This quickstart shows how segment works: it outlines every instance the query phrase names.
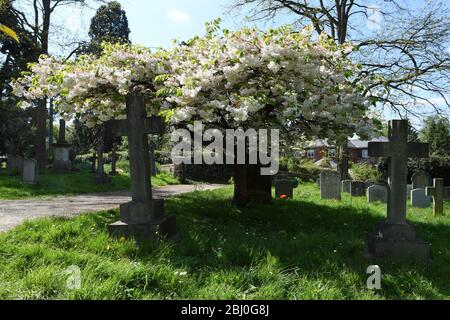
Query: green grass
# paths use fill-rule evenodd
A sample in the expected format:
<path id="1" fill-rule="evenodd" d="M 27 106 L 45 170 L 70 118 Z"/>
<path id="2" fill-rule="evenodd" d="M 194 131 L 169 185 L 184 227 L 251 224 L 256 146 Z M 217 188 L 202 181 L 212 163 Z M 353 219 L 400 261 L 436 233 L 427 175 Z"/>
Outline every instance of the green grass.
<path id="1" fill-rule="evenodd" d="M 184 195 L 167 201 L 167 212 L 177 216 L 181 241 L 174 243 L 159 242 L 154 244 L 138 245 L 134 241 L 114 240 L 107 235 L 107 225 L 119 219 L 117 211 L 83 215 L 72 220 L 50 219 L 29 222 L 5 234 L 0 235 L 0 299 L 450 299 L 450 217 L 434 218 L 430 210 L 410 209 L 409 219 L 417 226 L 419 236 L 432 244 L 433 261 L 431 265 L 417 265 L 407 262 L 391 262 L 364 257 L 366 234 L 374 229 L 376 222 L 385 216 L 385 205 L 369 206 L 364 198 L 351 198 L 346 195 L 342 202 L 319 200 L 319 191 L 314 184 L 300 186 L 293 201 L 276 201 L 271 205 L 259 205 L 240 211 L 230 203 L 232 188 Z M 382 290 L 374 292 L 367 289 L 367 266 L 379 264 L 382 271 Z M 65 270 L 74 264 L 81 269 L 82 286 L 80 290 L 67 290 Z M 446 211 L 450 214 L 450 204 L 446 203 Z"/>
<path id="2" fill-rule="evenodd" d="M 33 186 L 23 184 L 19 176 L 14 176 L 8 177 L 4 174 L 0 176 L 0 200 L 12 200 L 47 197 L 62 195 L 70 195 L 88 193 L 126 190 L 130 189 L 131 183 L 129 174 L 123 174 L 113 177 L 111 184 L 101 185 L 97 185 L 92 182 L 93 175 L 88 172 L 80 172 L 76 173 L 66 174 L 44 173 L 39 175 L 39 185 Z M 174 177 L 164 172 L 152 178 L 152 186 L 157 187 L 173 184 L 177 184 L 180 182 Z"/>

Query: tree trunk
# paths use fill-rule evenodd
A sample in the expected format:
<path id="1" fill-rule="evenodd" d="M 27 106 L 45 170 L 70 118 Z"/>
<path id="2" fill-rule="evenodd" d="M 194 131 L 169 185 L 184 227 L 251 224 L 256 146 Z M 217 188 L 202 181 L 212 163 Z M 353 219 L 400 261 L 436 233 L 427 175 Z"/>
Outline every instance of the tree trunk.
<path id="1" fill-rule="evenodd" d="M 345 145 L 341 146 L 339 151 L 338 168 L 338 172 L 340 176 L 342 181 L 347 180 L 349 180 L 350 177 L 349 172 L 349 158 L 347 152 L 347 145 L 348 143 L 346 141 Z"/>
<path id="2" fill-rule="evenodd" d="M 239 207 L 245 207 L 253 202 L 256 203 L 269 204 L 272 200 L 272 181 L 271 176 L 262 176 L 260 173 L 261 165 L 235 165 L 235 170 L 234 181 L 235 185 L 234 196 L 234 202 Z"/>
<path id="3" fill-rule="evenodd" d="M 37 102 L 36 115 L 36 139 L 35 143 L 36 155 L 36 160 L 40 171 L 44 171 L 47 166 L 47 158 L 46 139 L 47 133 L 46 124 L 47 116 L 46 99 L 42 99 Z"/>
<path id="4" fill-rule="evenodd" d="M 49 143 L 48 147 L 49 149 L 49 153 L 52 154 L 53 152 L 54 137 L 53 132 L 54 127 L 53 123 L 54 119 L 54 114 L 53 101 L 54 100 L 50 99 L 49 104 L 49 120 L 48 131 Z"/>

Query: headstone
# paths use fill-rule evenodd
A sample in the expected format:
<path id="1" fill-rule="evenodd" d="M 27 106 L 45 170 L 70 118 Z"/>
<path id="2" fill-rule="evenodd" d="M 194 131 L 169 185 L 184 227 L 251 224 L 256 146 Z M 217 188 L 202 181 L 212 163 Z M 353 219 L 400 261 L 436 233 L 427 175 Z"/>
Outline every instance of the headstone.
<path id="1" fill-rule="evenodd" d="M 432 183 L 431 177 L 429 173 L 425 171 L 417 171 L 412 177 L 412 186 L 413 190 L 416 189 L 424 189 L 427 187 L 431 186 L 431 181 Z"/>
<path id="2" fill-rule="evenodd" d="M 388 199 L 388 190 L 386 186 L 378 185 L 372 185 L 374 186 L 369 187 L 367 192 L 368 196 L 368 202 L 371 203 L 379 202 L 383 203 L 387 203 Z"/>
<path id="3" fill-rule="evenodd" d="M 111 170 L 109 174 L 111 176 L 115 176 L 118 174 L 117 171 L 116 165 L 117 161 L 117 144 L 115 143 L 114 142 L 111 154 Z"/>
<path id="4" fill-rule="evenodd" d="M 321 186 L 321 181 L 319 177 L 316 181 L 317 186 L 320 188 Z"/>
<path id="5" fill-rule="evenodd" d="M 293 199 L 293 193 L 294 185 L 292 180 L 279 180 L 275 181 L 275 190 L 276 198 L 279 199 L 283 196 L 287 196 L 288 198 Z"/>
<path id="6" fill-rule="evenodd" d="M 365 182 L 352 181 L 351 186 L 351 193 L 352 197 L 362 197 L 366 196 L 366 187 Z"/>
<path id="7" fill-rule="evenodd" d="M 171 237 L 176 235 L 176 218 L 173 216 L 166 216 L 164 210 L 164 200 L 154 200 L 152 196 L 149 151 L 148 134 L 162 134 L 165 130 L 164 121 L 157 117 L 148 118 L 146 115 L 146 108 L 144 96 L 127 96 L 126 103 L 127 116 L 126 120 L 117 120 L 109 122 L 107 126 L 109 131 L 118 137 L 126 135 L 128 137 L 131 181 L 132 202 L 121 205 L 120 209 L 121 221 L 120 221 L 109 226 L 110 234 L 115 237 L 134 238 L 138 240 L 153 240 L 163 237 Z"/>
<path id="8" fill-rule="evenodd" d="M 93 155 L 90 160 L 91 160 L 91 173 L 96 173 L 97 171 L 97 155 L 94 151 Z"/>
<path id="9" fill-rule="evenodd" d="M 332 172 L 322 172 L 320 176 L 321 188 L 321 199 L 330 199 L 341 200 L 341 180 L 339 174 Z"/>
<path id="10" fill-rule="evenodd" d="M 429 208 L 431 205 L 431 199 L 430 197 L 426 195 L 426 189 L 414 189 L 411 193 L 411 204 L 413 207 L 420 208 Z"/>
<path id="11" fill-rule="evenodd" d="M 97 159 L 98 163 L 97 166 L 97 170 L 93 178 L 93 182 L 96 184 L 110 184 L 112 181 L 111 177 L 105 173 L 104 168 L 103 144 L 102 142 L 101 142 L 100 141 L 97 147 Z"/>
<path id="12" fill-rule="evenodd" d="M 65 135 L 65 121 L 62 119 L 60 119 L 59 133 L 59 137 L 57 143 L 53 145 L 54 158 L 53 161 L 53 170 L 57 172 L 64 173 L 68 173 L 72 171 L 72 163 L 70 157 L 71 145 L 66 142 Z"/>
<path id="13" fill-rule="evenodd" d="M 437 216 L 444 215 L 444 179 L 434 179 L 433 187 L 427 187 L 426 190 L 426 195 L 429 196 L 433 197 L 433 205 L 434 215 Z"/>
<path id="14" fill-rule="evenodd" d="M 427 158 L 429 155 L 429 145 L 418 143 L 408 143 L 408 134 L 409 124 L 407 120 L 394 120 L 389 123 L 389 142 L 385 143 L 379 142 L 375 142 L 369 143 L 369 157 L 385 157 L 389 158 L 389 186 L 387 216 L 387 221 L 379 224 L 375 233 L 368 238 L 368 247 L 370 255 L 377 256 L 399 258 L 411 258 L 417 260 L 428 261 L 430 257 L 430 248 L 429 244 L 417 238 L 415 228 L 407 222 L 406 216 L 407 212 L 407 199 L 406 195 L 408 171 L 407 164 L 409 158 Z"/>
<path id="15" fill-rule="evenodd" d="M 158 172 L 153 150 L 151 150 L 149 151 L 150 165 L 150 173 L 152 177 L 153 177 L 157 176 Z"/>
<path id="16" fill-rule="evenodd" d="M 36 185 L 38 182 L 38 168 L 37 161 L 35 160 L 24 160 L 23 162 L 22 175 L 22 182 L 26 184 Z"/>
<path id="17" fill-rule="evenodd" d="M 351 185 L 352 181 L 350 180 L 346 180 L 342 181 L 342 191 L 345 193 L 351 193 Z"/>

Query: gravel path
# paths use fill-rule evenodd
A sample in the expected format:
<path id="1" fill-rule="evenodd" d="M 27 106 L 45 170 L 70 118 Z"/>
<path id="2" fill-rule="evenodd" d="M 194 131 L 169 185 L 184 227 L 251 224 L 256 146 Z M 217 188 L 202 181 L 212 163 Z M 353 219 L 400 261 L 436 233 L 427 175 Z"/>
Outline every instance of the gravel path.
<path id="1" fill-rule="evenodd" d="M 21 224 L 27 220 L 54 216 L 70 218 L 83 213 L 108 210 L 118 208 L 120 204 L 131 201 L 131 194 L 128 192 L 107 192 L 109 193 L 88 194 L 72 196 L 58 196 L 49 200 L 35 200 L 31 199 L 25 200 L 0 200 L 0 232 L 5 232 Z M 153 194 L 154 198 L 163 199 L 191 192 L 212 190 L 224 187 L 224 185 L 204 184 L 199 185 L 176 185 L 153 189 Z"/>

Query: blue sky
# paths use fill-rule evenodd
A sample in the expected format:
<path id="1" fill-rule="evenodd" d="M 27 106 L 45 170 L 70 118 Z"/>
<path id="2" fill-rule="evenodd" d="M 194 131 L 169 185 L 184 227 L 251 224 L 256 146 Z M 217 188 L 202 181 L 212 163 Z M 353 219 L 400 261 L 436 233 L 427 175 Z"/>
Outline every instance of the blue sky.
<path id="1" fill-rule="evenodd" d="M 236 29 L 245 25 L 255 25 L 246 18 L 244 12 L 240 14 L 236 12 L 227 13 L 227 8 L 233 0 L 119 0 L 127 14 L 131 31 L 131 39 L 133 43 L 140 44 L 150 47 L 170 47 L 173 39 L 185 40 L 197 35 L 203 34 L 205 30 L 205 22 L 221 17 L 223 21 L 222 26 L 231 29 Z M 59 27 L 55 29 L 54 43 L 68 43 L 87 38 L 90 21 L 99 5 L 95 4 L 91 9 L 71 7 L 67 9 L 63 8 L 56 12 L 54 18 L 55 25 L 62 27 L 66 30 L 70 30 L 71 36 L 66 32 L 58 32 Z M 257 26 L 264 29 L 269 27 L 293 22 L 294 15 L 280 15 L 275 21 L 263 23 L 259 22 Z M 51 49 L 51 53 L 64 56 L 71 51 L 70 46 L 59 46 L 53 45 Z M 418 9 L 420 3 L 425 2 L 412 0 L 408 2 L 414 9 Z M 366 33 L 371 31 L 367 29 L 367 21 L 362 21 L 361 28 Z M 388 119 L 394 117 L 389 111 L 383 115 Z M 414 119 L 415 125 L 420 127 L 420 120 Z M 432 111 L 426 107 L 425 110 Z"/>
<path id="2" fill-rule="evenodd" d="M 186 40 L 196 35 L 204 34 L 205 22 L 221 17 L 223 21 L 222 25 L 227 28 L 235 29 L 245 25 L 253 25 L 246 19 L 244 14 L 226 14 L 230 0 L 119 0 L 127 14 L 131 31 L 131 39 L 133 43 L 145 45 L 149 47 L 170 47 L 173 39 Z M 69 11 L 61 8 L 55 17 L 58 25 L 62 25 L 73 32 L 79 37 L 86 39 L 90 21 L 96 10 L 75 8 L 71 7 Z M 278 25 L 292 22 L 292 16 L 280 16 L 274 23 L 259 23 L 258 26 L 263 28 L 274 25 Z M 61 48 L 54 48 L 55 53 L 59 53 Z M 99 5 L 93 5 L 94 9 Z"/>

